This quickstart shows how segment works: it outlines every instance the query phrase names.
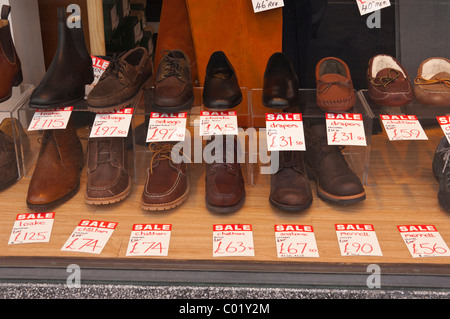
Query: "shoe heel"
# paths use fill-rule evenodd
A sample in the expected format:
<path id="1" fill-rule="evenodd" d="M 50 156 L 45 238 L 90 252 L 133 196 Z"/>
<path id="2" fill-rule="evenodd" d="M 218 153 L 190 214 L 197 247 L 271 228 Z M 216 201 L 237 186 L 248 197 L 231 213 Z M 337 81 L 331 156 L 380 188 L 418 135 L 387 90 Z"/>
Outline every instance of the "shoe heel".
<path id="1" fill-rule="evenodd" d="M 19 70 L 14 77 L 12 82 L 12 86 L 17 86 L 21 84 L 23 80 L 23 75 L 21 70 Z"/>

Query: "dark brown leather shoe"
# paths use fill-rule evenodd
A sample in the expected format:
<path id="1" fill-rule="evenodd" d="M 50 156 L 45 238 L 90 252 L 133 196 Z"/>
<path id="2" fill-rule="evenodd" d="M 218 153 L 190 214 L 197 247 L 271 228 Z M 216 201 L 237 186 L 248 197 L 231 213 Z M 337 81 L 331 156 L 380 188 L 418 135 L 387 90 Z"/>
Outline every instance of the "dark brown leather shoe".
<path id="1" fill-rule="evenodd" d="M 17 129 L 12 127 L 13 123 L 10 118 L 5 118 L 2 122 L 0 126 L 0 176 L 3 176 L 0 180 L 0 191 L 10 186 L 16 182 L 19 178 L 19 174 L 18 163 L 16 154 L 15 143 L 13 135 L 13 130 L 16 130 L 15 137 L 18 138 Z"/>
<path id="2" fill-rule="evenodd" d="M 263 81 L 262 102 L 264 106 L 272 108 L 283 109 L 298 105 L 298 79 L 291 62 L 287 56 L 281 52 L 276 52 L 268 60 L 264 74 Z"/>
<path id="3" fill-rule="evenodd" d="M 368 93 L 371 100 L 380 105 L 385 106 L 402 106 L 411 102 L 414 98 L 414 92 L 407 71 L 394 57 L 384 54 L 380 54 L 370 58 L 367 75 Z"/>
<path id="4" fill-rule="evenodd" d="M 21 63 L 16 51 L 11 34 L 11 30 L 8 18 L 11 8 L 11 6 L 3 5 L 1 10 L 0 29 L 0 68 L 1 72 L 0 81 L 0 102 L 8 100 L 11 96 L 13 86 L 18 86 L 22 81 L 22 76 Z"/>
<path id="5" fill-rule="evenodd" d="M 328 145 L 325 125 L 319 124 L 307 129 L 305 133 L 306 144 L 305 163 L 307 167 L 308 174 L 316 181 L 317 193 L 320 198 L 333 203 L 342 204 L 348 204 L 364 200 L 366 196 L 365 191 L 361 182 L 348 165 L 343 154 L 338 146 Z"/>
<path id="6" fill-rule="evenodd" d="M 45 211 L 63 203 L 73 197 L 78 192 L 80 181 L 80 175 L 83 164 L 83 151 L 82 146 L 74 126 L 69 123 L 66 129 L 50 130 L 45 131 L 39 156 L 28 188 L 27 201 L 28 207 L 37 211 Z"/>
<path id="7" fill-rule="evenodd" d="M 113 57 L 108 67 L 102 75 L 98 82 L 89 94 L 87 98 L 88 109 L 93 112 L 98 113 L 110 112 L 127 107 L 131 107 L 136 96 L 143 87 L 149 88 L 153 71 L 152 57 L 144 47 L 138 47 L 129 51 Z"/>
<path id="8" fill-rule="evenodd" d="M 349 68 L 343 60 L 335 57 L 327 57 L 318 62 L 316 66 L 316 81 L 317 89 L 316 98 L 319 108 L 324 111 L 335 112 L 343 112 L 347 111 L 353 107 L 356 101 L 354 89 Z"/>
<path id="9" fill-rule="evenodd" d="M 299 151 L 283 151 L 279 153 L 279 168 L 277 172 L 271 176 L 271 184 L 269 201 L 274 206 L 280 209 L 288 211 L 301 211 L 307 209 L 311 204 L 313 199 L 308 178 L 303 161 L 303 154 Z"/>
<path id="10" fill-rule="evenodd" d="M 173 143 L 151 143 L 149 147 L 152 152 L 152 157 L 150 165 L 148 169 L 147 178 L 144 188 L 141 201 L 141 207 L 145 210 L 156 211 L 172 209 L 182 204 L 187 200 L 189 193 L 189 182 L 187 174 L 187 163 L 183 162 L 179 163 L 175 163 L 172 159 L 172 152 L 176 152 Z"/>
<path id="11" fill-rule="evenodd" d="M 228 109 L 237 106 L 242 100 L 242 94 L 234 68 L 223 51 L 216 51 L 211 55 L 207 65 L 206 70 L 203 93 L 203 105 L 208 108 L 223 109 Z"/>
<path id="12" fill-rule="evenodd" d="M 174 50 L 170 51 L 163 51 L 166 52 L 161 61 L 156 72 L 155 76 L 153 108 L 158 111 L 167 112 L 177 112 L 181 110 L 190 108 L 194 100 L 192 79 L 191 74 L 191 70 L 189 57 L 182 50 Z"/>
<path id="13" fill-rule="evenodd" d="M 85 200 L 88 204 L 99 205 L 115 203 L 124 199 L 130 194 L 131 188 L 131 179 L 128 172 L 127 155 L 124 138 L 116 137 L 108 138 L 90 138 L 88 143 L 87 152 L 87 183 L 85 196 Z"/>
<path id="14" fill-rule="evenodd" d="M 231 213 L 240 209 L 243 205 L 245 201 L 245 192 L 244 181 L 240 164 L 238 161 L 238 142 L 235 137 L 232 142 L 227 143 L 227 138 L 220 136 L 215 136 L 214 139 L 208 140 L 207 147 L 211 147 L 211 154 L 215 160 L 209 163 L 210 160 L 207 159 L 205 180 L 205 193 L 206 207 L 213 212 L 220 213 Z"/>

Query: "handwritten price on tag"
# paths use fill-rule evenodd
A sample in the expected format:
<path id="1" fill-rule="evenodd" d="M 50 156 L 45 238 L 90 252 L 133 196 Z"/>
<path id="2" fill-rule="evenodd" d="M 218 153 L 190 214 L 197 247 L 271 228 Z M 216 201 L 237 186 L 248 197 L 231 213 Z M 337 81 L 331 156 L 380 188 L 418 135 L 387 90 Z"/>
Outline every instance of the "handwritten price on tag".
<path id="1" fill-rule="evenodd" d="M 380 119 L 381 119 L 387 134 L 390 140 L 427 140 L 428 138 L 423 129 L 420 123 L 415 115 L 380 115 Z"/>
<path id="2" fill-rule="evenodd" d="M 296 146 L 302 146 L 305 144 L 301 141 L 295 140 L 293 140 L 292 136 L 283 136 L 275 135 L 277 134 L 270 136 L 274 133 L 268 132 L 268 134 L 271 138 L 269 147 L 272 149 L 279 148 L 291 148 L 295 145 Z"/>
<path id="3" fill-rule="evenodd" d="M 124 130 L 120 130 L 118 126 L 114 126 L 102 125 L 103 126 L 99 126 L 93 131 L 92 135 L 96 137 L 101 136 L 115 136 L 116 134 L 121 135 L 126 135 L 128 131 Z"/>
<path id="4" fill-rule="evenodd" d="M 104 249 L 103 248 L 103 246 L 99 245 L 99 240 L 94 238 L 90 238 L 85 237 L 81 238 L 76 238 L 74 239 L 66 245 L 64 247 L 65 250 L 86 251 L 90 250 L 93 252 Z"/>
<path id="5" fill-rule="evenodd" d="M 304 135 L 302 118 L 302 114 L 298 113 L 266 113 L 266 130 L 268 150 L 271 151 L 297 150 L 301 151 L 306 149 L 304 139 Z"/>
<path id="6" fill-rule="evenodd" d="M 354 141 L 364 141 L 365 139 L 365 137 L 357 135 L 356 136 L 352 133 L 344 132 L 334 132 L 332 135 L 332 142 L 335 143 L 347 142 Z"/>
<path id="7" fill-rule="evenodd" d="M 397 227 L 407 246 L 410 252 L 413 257 L 420 257 L 443 256 L 450 256 L 449 248 L 434 225 L 402 225 Z"/>
<path id="8" fill-rule="evenodd" d="M 91 132 L 90 137 L 101 137 L 105 136 L 112 137 L 126 137 L 128 134 L 128 130 L 130 125 L 131 119 L 133 112 L 133 108 L 126 108 L 110 113 L 97 113 L 92 128 Z"/>
<path id="9" fill-rule="evenodd" d="M 254 254 L 253 238 L 252 236 L 251 225 L 247 224 L 220 224 L 218 225 L 213 225 L 214 234 L 213 237 L 213 256 L 253 256 Z"/>
<path id="10" fill-rule="evenodd" d="M 290 242 L 286 248 L 284 243 L 280 243 L 279 255 L 283 255 L 287 254 L 294 255 L 301 254 L 305 254 L 305 252 L 309 252 L 314 253 L 318 251 L 317 248 L 308 248 L 308 251 L 307 249 L 310 245 L 307 244 L 309 243 L 297 242 Z M 300 248 L 296 247 L 300 246 Z"/>
<path id="11" fill-rule="evenodd" d="M 146 255 L 151 253 L 151 251 L 154 251 L 154 254 L 160 255 L 164 252 L 163 251 L 167 250 L 167 247 L 164 247 L 162 242 L 161 241 L 155 242 L 143 242 L 139 241 L 132 244 L 131 250 L 128 253 L 128 255 Z"/>
<path id="12" fill-rule="evenodd" d="M 150 119 L 147 134 L 146 142 L 153 142 L 176 141 L 184 141 L 185 139 L 186 130 L 187 112 L 169 113 L 151 112 Z"/>
<path id="13" fill-rule="evenodd" d="M 219 112 L 215 111 L 201 111 L 200 116 L 200 136 L 221 135 L 238 135 L 237 120 L 237 113 L 234 111 L 223 111 Z"/>
<path id="14" fill-rule="evenodd" d="M 214 250 L 214 254 L 241 254 L 248 251 L 253 251 L 254 247 L 252 246 L 246 246 L 244 242 L 240 241 L 231 241 L 227 242 L 223 241 L 219 241 L 218 245 L 215 247 L 218 247 Z"/>
<path id="15" fill-rule="evenodd" d="M 147 141 L 161 141 L 172 140 L 177 137 L 177 140 L 183 140 L 185 135 L 186 134 L 180 133 L 178 129 L 172 129 L 160 128 L 157 127 L 153 128 L 149 128 Z"/>
<path id="16" fill-rule="evenodd" d="M 29 131 L 42 130 L 61 129 L 65 129 L 72 113 L 73 107 L 65 107 L 63 108 L 57 108 L 50 110 L 36 110 L 28 128 Z"/>

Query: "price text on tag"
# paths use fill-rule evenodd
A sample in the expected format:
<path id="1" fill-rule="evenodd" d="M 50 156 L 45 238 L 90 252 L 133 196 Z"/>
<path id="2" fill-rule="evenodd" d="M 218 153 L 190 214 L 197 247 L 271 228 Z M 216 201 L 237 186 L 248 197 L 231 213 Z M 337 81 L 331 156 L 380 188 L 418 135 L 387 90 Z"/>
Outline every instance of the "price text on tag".
<path id="1" fill-rule="evenodd" d="M 87 253 L 100 254 L 117 226 L 118 223 L 114 222 L 91 220 L 81 220 L 77 227 L 74 230 L 61 249 L 61 251 L 66 251 Z"/>
<path id="2" fill-rule="evenodd" d="M 94 120 L 90 134 L 90 138 L 103 137 L 127 137 L 133 113 L 133 108 L 126 108 L 110 113 L 97 113 Z"/>
<path id="3" fill-rule="evenodd" d="M 327 113 L 326 116 L 327 133 L 328 145 L 352 145 L 365 146 L 367 145 L 362 114 L 334 113 Z"/>
<path id="4" fill-rule="evenodd" d="M 450 251 L 447 245 L 434 225 L 401 225 L 397 227 L 413 258 L 420 257 L 427 257 L 450 256 Z"/>
<path id="5" fill-rule="evenodd" d="M 255 13 L 272 9 L 284 7 L 284 1 L 282 0 L 252 0 L 253 7 L 254 13 Z"/>
<path id="6" fill-rule="evenodd" d="M 91 55 L 92 62 L 93 66 L 94 80 L 91 84 L 87 85 L 86 86 L 86 95 L 88 95 L 98 82 L 103 73 L 106 69 L 109 66 L 110 62 L 101 58 L 94 56 Z"/>
<path id="7" fill-rule="evenodd" d="M 343 256 L 382 256 L 382 254 L 373 225 L 367 224 L 335 224 L 335 228 L 342 257 Z"/>
<path id="8" fill-rule="evenodd" d="M 66 128 L 73 109 L 72 105 L 67 107 L 57 108 L 49 110 L 36 110 L 30 123 L 27 131 L 45 130 L 62 129 Z"/>
<path id="9" fill-rule="evenodd" d="M 171 231 L 172 227 L 171 224 L 135 224 L 133 226 L 128 245 L 126 256 L 167 256 L 168 254 Z"/>
<path id="10" fill-rule="evenodd" d="M 279 258 L 296 257 L 319 257 L 317 246 L 314 234 L 313 227 L 309 225 L 289 225 L 274 225 L 278 259 Z"/>
<path id="11" fill-rule="evenodd" d="M 359 10 L 361 15 L 364 15 L 390 6 L 391 5 L 389 0 L 356 0 Z"/>
<path id="12" fill-rule="evenodd" d="M 187 112 L 171 113 L 167 113 L 151 112 L 149 123 L 146 141 L 147 143 L 152 142 L 179 141 L 185 141 L 186 130 Z"/>
<path id="13" fill-rule="evenodd" d="M 53 224 L 55 213 L 53 212 L 45 212 L 41 213 L 32 213 L 18 214 L 15 221 L 8 243 L 9 244 L 39 243 L 45 242 L 49 242 Z"/>
<path id="14" fill-rule="evenodd" d="M 450 143 L 450 116 L 438 116 L 437 119 L 440 125 L 440 126 L 446 137 L 448 142 Z"/>
<path id="15" fill-rule="evenodd" d="M 252 226 L 248 224 L 217 224 L 213 226 L 213 257 L 242 256 L 254 256 L 254 248 L 253 239 Z"/>
<path id="16" fill-rule="evenodd" d="M 403 140 L 428 140 L 428 138 L 416 116 L 414 115 L 380 115 L 380 119 L 381 119 L 388 137 L 390 141 Z"/>
<path id="17" fill-rule="evenodd" d="M 266 113 L 266 130 L 268 149 L 270 151 L 274 151 L 297 150 L 302 151 L 306 150 L 302 117 L 302 113 Z"/>
<path id="18" fill-rule="evenodd" d="M 200 136 L 223 135 L 238 135 L 237 116 L 236 111 L 200 111 Z"/>

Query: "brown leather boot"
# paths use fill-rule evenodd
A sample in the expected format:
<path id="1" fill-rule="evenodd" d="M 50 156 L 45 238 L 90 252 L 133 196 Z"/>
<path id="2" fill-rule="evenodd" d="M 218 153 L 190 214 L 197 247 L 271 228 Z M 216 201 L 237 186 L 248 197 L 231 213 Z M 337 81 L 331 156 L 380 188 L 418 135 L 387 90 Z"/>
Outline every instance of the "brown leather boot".
<path id="1" fill-rule="evenodd" d="M 207 142 L 207 146 L 212 147 L 211 155 L 215 158 L 207 160 L 205 181 L 206 201 L 206 207 L 213 212 L 220 213 L 231 213 L 237 211 L 243 206 L 245 199 L 245 191 L 243 175 L 240 164 L 238 161 L 238 142 L 235 137 L 231 144 L 227 138 L 223 137 L 221 142 L 219 136 L 215 136 L 215 138 Z M 213 146 L 213 141 L 215 141 Z"/>
<path id="2" fill-rule="evenodd" d="M 22 76 L 21 63 L 16 51 L 11 34 L 10 23 L 9 25 L 8 17 L 11 9 L 10 6 L 3 5 L 1 10 L 0 31 L 0 68 L 1 72 L 0 83 L 0 102 L 8 100 L 11 96 L 13 86 L 18 86 L 22 81 Z"/>
<path id="3" fill-rule="evenodd" d="M 280 209 L 288 211 L 301 211 L 307 209 L 311 204 L 313 199 L 308 178 L 303 161 L 302 151 L 283 151 L 279 153 L 279 168 L 277 172 L 271 176 L 271 185 L 269 201 L 274 206 Z"/>
<path id="4" fill-rule="evenodd" d="M 116 137 L 110 138 L 93 138 L 89 139 L 87 151 L 87 184 L 86 188 L 85 199 L 88 204 L 98 205 L 116 203 L 126 198 L 131 193 L 131 179 L 128 172 L 126 147 L 124 138 Z"/>
<path id="5" fill-rule="evenodd" d="M 73 197 L 78 192 L 80 181 L 80 175 L 83 164 L 83 149 L 80 141 L 74 126 L 69 123 L 66 129 L 50 130 L 45 131 L 39 156 L 28 188 L 27 201 L 28 207 L 37 211 L 45 211 L 63 203 Z"/>
<path id="6" fill-rule="evenodd" d="M 15 143 L 14 138 L 18 138 L 17 129 L 13 127 L 16 123 L 9 118 L 5 118 L 0 125 L 0 176 L 2 176 L 0 183 L 0 191 L 10 186 L 16 182 L 19 178 L 19 174 L 18 163 L 16 155 Z"/>
<path id="7" fill-rule="evenodd" d="M 150 143 L 150 149 L 152 152 L 152 157 L 148 172 L 147 178 L 142 195 L 141 204 L 142 209 L 153 211 L 166 210 L 174 208 L 180 205 L 187 200 L 189 192 L 189 182 L 187 174 L 187 166 L 186 162 L 176 163 L 172 161 L 173 143 L 161 143 Z"/>

